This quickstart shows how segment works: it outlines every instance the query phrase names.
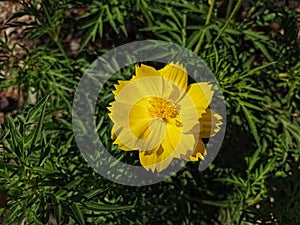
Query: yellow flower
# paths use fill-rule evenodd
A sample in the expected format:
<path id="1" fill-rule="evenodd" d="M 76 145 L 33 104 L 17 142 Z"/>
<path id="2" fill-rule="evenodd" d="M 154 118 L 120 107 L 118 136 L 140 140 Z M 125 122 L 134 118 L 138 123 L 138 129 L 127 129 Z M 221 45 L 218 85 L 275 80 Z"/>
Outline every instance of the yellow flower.
<path id="1" fill-rule="evenodd" d="M 120 149 L 127 151 L 134 150 L 138 150 L 141 165 L 148 170 L 157 171 L 161 171 L 168 167 L 173 158 L 181 158 L 192 161 L 197 161 L 204 158 L 206 151 L 202 138 L 208 138 L 215 134 L 219 131 L 222 117 L 218 114 L 208 108 L 214 93 L 212 89 L 212 85 L 206 82 L 194 83 L 188 86 L 188 75 L 186 69 L 178 63 L 174 64 L 170 63 L 162 69 L 158 70 L 146 65 L 136 66 L 136 74 L 128 81 L 118 81 L 119 85 L 115 85 L 116 90 L 113 91 L 115 99 L 108 108 L 111 111 L 109 115 L 114 124 L 112 131 L 112 135 L 115 139 L 114 144 L 118 145 Z"/>

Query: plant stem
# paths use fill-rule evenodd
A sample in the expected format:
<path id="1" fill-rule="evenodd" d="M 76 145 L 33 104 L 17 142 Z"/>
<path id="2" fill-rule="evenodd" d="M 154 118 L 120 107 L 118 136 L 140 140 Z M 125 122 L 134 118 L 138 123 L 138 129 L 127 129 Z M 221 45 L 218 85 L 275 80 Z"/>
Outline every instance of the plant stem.
<path id="1" fill-rule="evenodd" d="M 50 33 L 50 35 L 52 39 L 55 43 L 65 58 L 66 59 L 68 60 L 68 57 L 60 41 L 59 40 L 59 36 L 61 28 L 61 26 L 58 26 L 57 29 L 56 29 L 54 34 Z"/>
<path id="2" fill-rule="evenodd" d="M 61 52 L 65 58 L 66 59 L 68 60 L 69 59 L 62 45 L 59 41 L 55 41 L 56 44 Z"/>
<path id="3" fill-rule="evenodd" d="M 227 19 L 228 18 L 233 6 L 233 1 L 235 0 L 228 0 L 228 6 L 227 6 L 225 18 Z"/>
<path id="4" fill-rule="evenodd" d="M 233 18 L 239 9 L 244 0 L 238 0 L 237 4 L 236 4 L 234 9 L 233 10 L 231 14 L 227 20 L 225 24 L 222 28 L 218 35 L 213 42 L 213 44 L 216 43 L 221 36 L 224 32 L 225 30 L 228 26 L 230 22 Z"/>
<path id="5" fill-rule="evenodd" d="M 196 48 L 194 49 L 194 53 L 197 54 L 198 54 L 199 50 L 200 51 L 202 43 L 203 43 L 205 35 L 205 32 L 201 31 L 201 35 L 197 44 Z M 207 26 L 210 22 L 210 21 L 212 14 L 214 6 L 215 0 L 211 0 L 210 5 L 209 11 L 206 19 L 205 26 Z"/>

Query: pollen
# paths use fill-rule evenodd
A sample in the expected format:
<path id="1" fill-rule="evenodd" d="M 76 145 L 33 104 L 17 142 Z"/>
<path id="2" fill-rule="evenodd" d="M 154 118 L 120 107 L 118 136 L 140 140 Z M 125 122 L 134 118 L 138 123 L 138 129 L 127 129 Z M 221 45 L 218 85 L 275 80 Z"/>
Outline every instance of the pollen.
<path id="1" fill-rule="evenodd" d="M 176 117 L 178 114 L 176 107 L 171 101 L 158 97 L 152 97 L 149 101 L 149 105 L 148 109 L 149 113 L 152 118 L 159 118 L 165 120 Z"/>

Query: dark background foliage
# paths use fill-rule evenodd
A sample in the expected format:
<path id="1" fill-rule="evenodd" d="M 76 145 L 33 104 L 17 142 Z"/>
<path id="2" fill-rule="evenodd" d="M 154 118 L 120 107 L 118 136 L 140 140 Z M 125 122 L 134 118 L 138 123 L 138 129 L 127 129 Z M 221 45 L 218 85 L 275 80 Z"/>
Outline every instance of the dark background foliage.
<path id="1" fill-rule="evenodd" d="M 42 0 L 38 1 L 1 1 L 2 12 L 17 3 L 18 7 L 1 25 L 0 56 L 1 81 L 0 89 L 4 91 L 11 86 L 19 86 L 18 105 L 6 118 L 2 125 L 0 144 L 0 224 L 181 224 L 185 225 L 202 224 L 261 224 L 296 225 L 300 223 L 300 165 L 299 161 L 300 139 L 299 127 L 300 79 L 299 4 L 295 1 L 269 0 L 219 0 L 200 1 L 184 0 L 126 0 L 101 1 Z M 156 39 L 177 43 L 193 51 L 205 61 L 217 78 L 224 94 L 227 108 L 227 127 L 225 140 L 216 159 L 204 172 L 198 172 L 198 163 L 190 163 L 174 176 L 163 182 L 146 187 L 128 187 L 113 183 L 103 178 L 92 170 L 81 155 L 74 140 L 71 119 L 71 106 L 76 86 L 88 65 L 100 55 L 116 46 L 136 40 Z M 138 163 L 138 155 L 134 152 L 123 152 L 113 146 L 110 136 L 111 123 L 107 115 L 107 106 L 113 99 L 112 89 L 117 80 L 130 78 L 134 67 L 122 70 L 109 81 L 101 92 L 97 108 L 98 113 L 96 120 L 99 134 L 105 146 L 110 146 L 112 154 L 125 162 Z"/>

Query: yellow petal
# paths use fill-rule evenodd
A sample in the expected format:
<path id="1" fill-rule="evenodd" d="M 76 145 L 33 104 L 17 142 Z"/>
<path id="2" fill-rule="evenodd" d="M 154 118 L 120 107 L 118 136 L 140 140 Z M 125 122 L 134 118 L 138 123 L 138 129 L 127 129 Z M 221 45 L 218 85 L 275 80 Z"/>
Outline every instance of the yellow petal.
<path id="1" fill-rule="evenodd" d="M 149 138 L 150 132 L 149 126 L 152 118 L 149 115 L 147 108 L 147 99 L 142 99 L 133 106 L 126 104 L 115 102 L 113 105 L 111 118 L 115 125 L 115 127 L 122 127 L 122 129 L 114 130 L 115 134 L 119 141 L 128 148 L 137 149 L 138 147 L 137 145 L 138 139 L 145 139 Z"/>
<path id="2" fill-rule="evenodd" d="M 175 63 L 170 63 L 163 68 L 159 70 L 160 75 L 165 78 L 170 80 L 184 90 L 186 90 L 187 86 L 188 79 L 188 75 L 186 70 L 182 65 L 178 63 L 174 64 Z"/>
<path id="3" fill-rule="evenodd" d="M 137 149 L 135 145 L 135 140 L 131 137 L 135 135 L 130 135 L 130 131 L 131 132 L 129 128 L 120 128 L 122 129 L 115 130 L 115 134 L 117 138 L 116 139 L 113 143 L 119 145 L 120 149 L 126 150 L 133 149 L 131 150 Z"/>
<path id="4" fill-rule="evenodd" d="M 186 90 L 181 87 L 177 84 L 170 80 L 166 78 L 163 78 L 162 80 L 163 86 L 162 97 L 167 98 L 165 99 L 171 100 L 175 102 L 180 99 L 181 99 L 184 94 L 186 93 Z"/>
<path id="5" fill-rule="evenodd" d="M 199 115 L 200 109 L 199 109 L 195 106 L 193 101 L 187 93 L 184 97 L 181 98 L 177 104 L 178 106 L 179 104 L 179 115 L 181 119 L 182 125 L 182 130 L 184 133 L 188 132 L 197 124 L 199 124 Z M 203 114 L 205 112 L 205 111 L 206 110 L 201 108 Z"/>
<path id="6" fill-rule="evenodd" d="M 125 151 L 133 151 L 138 149 L 134 149 L 130 148 L 122 143 L 118 138 L 113 142 L 113 144 L 117 144 L 119 148 Z"/>
<path id="7" fill-rule="evenodd" d="M 141 93 L 139 91 L 136 80 L 132 81 L 129 82 L 129 83 L 118 90 L 118 94 L 119 95 L 115 96 L 115 101 L 119 102 L 120 103 L 125 103 L 129 105 L 134 105 L 135 103 L 136 102 L 144 98 L 144 95 Z"/>
<path id="8" fill-rule="evenodd" d="M 176 148 L 175 152 L 178 153 L 180 158 L 183 156 L 181 155 L 186 155 L 189 150 L 193 150 L 195 145 L 195 139 L 193 134 L 188 134 L 182 133 L 181 138 Z"/>
<path id="9" fill-rule="evenodd" d="M 148 97 L 157 96 L 162 96 L 164 92 L 163 86 L 162 77 L 148 76 L 149 77 L 145 77 L 131 81 L 130 82 L 130 83 L 123 87 L 115 98 L 116 102 L 126 103 L 132 105 L 144 98 Z"/>
<path id="10" fill-rule="evenodd" d="M 194 150 L 194 152 L 189 156 L 189 160 L 192 161 L 198 161 L 200 159 L 204 160 L 204 156 L 206 155 L 206 149 L 204 144 L 202 140 L 200 139 L 199 139 Z"/>
<path id="11" fill-rule="evenodd" d="M 159 172 L 167 168 L 171 162 L 173 158 L 172 155 L 167 154 L 167 152 L 161 147 L 163 146 L 159 146 L 155 149 L 150 151 L 140 151 L 139 154 L 140 162 L 142 165 L 146 170 L 150 170 L 154 172 L 156 171 Z"/>
<path id="12" fill-rule="evenodd" d="M 115 101 L 111 108 L 111 113 L 110 117 L 114 124 L 116 124 L 120 127 L 129 127 L 129 117 L 130 111 L 132 107 L 133 106 L 123 103 Z"/>
<path id="13" fill-rule="evenodd" d="M 202 115 L 202 114 L 206 112 L 206 109 L 211 101 L 213 93 L 214 92 L 210 90 L 212 86 L 207 84 L 209 83 L 196 83 L 196 84 L 189 85 L 187 94 L 182 97 L 176 104 L 180 105 L 180 109 L 179 114 L 183 124 L 183 132 L 190 132 L 190 130 L 194 129 L 196 125 L 200 122 L 198 120 Z"/>
<path id="14" fill-rule="evenodd" d="M 134 124 L 133 126 L 129 127 L 124 127 L 120 130 L 116 130 L 115 133 L 119 142 L 120 142 L 128 148 L 131 149 L 138 149 L 141 151 L 148 151 L 156 148 L 160 145 L 162 141 L 165 136 L 166 130 L 165 126 L 165 122 L 161 120 L 151 120 L 147 127 L 143 124 Z M 138 133 L 138 136 L 134 135 Z"/>
<path id="15" fill-rule="evenodd" d="M 189 85 L 187 92 L 188 95 L 192 100 L 195 106 L 199 111 L 200 117 L 202 113 L 203 113 L 201 109 L 206 109 L 209 105 L 211 102 L 214 91 L 211 90 L 212 86 L 212 85 L 206 82 L 199 82 L 201 83 L 196 83 Z"/>
<path id="16" fill-rule="evenodd" d="M 185 152 L 185 153 L 181 155 L 181 158 L 186 160 L 189 161 L 198 161 L 200 159 L 204 160 L 204 155 L 206 155 L 206 149 L 204 144 L 201 138 L 197 138 L 193 137 L 194 139 L 194 144 L 193 148 L 191 148 Z M 195 144 L 195 139 L 198 140 Z"/>
<path id="17" fill-rule="evenodd" d="M 109 103 L 109 105 L 111 105 L 106 108 L 108 109 L 110 113 L 108 113 L 108 115 L 110 118 L 111 120 L 112 116 L 112 112 L 111 114 L 112 110 L 112 107 L 115 101 Z"/>
<path id="18" fill-rule="evenodd" d="M 111 112 L 111 119 L 114 123 L 114 127 L 123 128 L 127 128 L 130 132 L 133 135 L 137 138 L 147 137 L 147 136 L 150 131 L 148 130 L 150 121 L 152 119 L 149 115 L 148 108 L 147 110 L 147 105 L 142 104 L 146 104 L 147 100 L 146 99 L 142 99 L 142 100 L 138 102 L 134 105 L 133 106 L 128 104 L 121 103 L 117 101 L 112 105 Z M 121 132 L 116 130 L 114 132 L 116 136 Z"/>
<path id="19" fill-rule="evenodd" d="M 136 77 L 134 78 L 139 79 L 144 77 L 153 76 L 159 76 L 159 75 L 158 71 L 154 68 L 150 66 L 142 64 L 140 66 L 138 65 L 137 64 L 135 68 L 136 72 Z"/>
<path id="20" fill-rule="evenodd" d="M 199 120 L 199 124 L 196 128 L 196 126 L 190 131 L 193 133 L 200 133 L 200 137 L 203 138 L 208 138 L 213 136 L 217 133 L 219 132 L 222 121 L 221 123 L 222 117 L 218 114 L 213 111 L 214 110 L 208 109 L 206 111 Z"/>
<path id="21" fill-rule="evenodd" d="M 112 128 L 111 133 L 111 138 L 114 138 L 112 139 L 116 138 L 115 131 L 116 127 L 115 124 Z"/>
<path id="22" fill-rule="evenodd" d="M 194 149 L 195 143 L 195 139 L 193 134 L 182 134 L 180 128 L 175 129 L 173 125 L 167 125 L 167 133 L 165 138 L 159 148 L 150 151 L 142 152 L 140 150 L 140 159 L 141 163 L 147 170 L 151 169 L 153 172 L 156 171 L 160 172 L 168 167 L 171 162 L 173 158 L 180 158 L 185 155 L 186 155 Z"/>
<path id="23" fill-rule="evenodd" d="M 115 89 L 116 90 L 112 91 L 115 96 L 115 98 L 119 95 L 120 91 L 131 82 L 138 78 L 141 78 L 149 76 L 159 76 L 159 74 L 157 70 L 156 70 L 152 67 L 145 65 L 142 64 L 141 66 L 136 65 L 136 75 L 137 76 L 133 75 L 130 81 L 119 80 L 118 83 L 119 84 L 114 85 Z"/>
<path id="24" fill-rule="evenodd" d="M 178 117 L 174 119 L 171 120 L 173 121 L 168 121 L 167 125 L 166 126 L 166 135 L 163 141 L 162 142 L 162 146 L 165 152 L 171 154 L 172 154 L 177 157 L 178 157 L 181 155 L 177 153 L 179 152 L 175 152 L 180 141 L 182 134 L 181 123 Z"/>
<path id="25" fill-rule="evenodd" d="M 138 79 L 134 79 L 130 81 L 120 81 L 120 85 L 116 86 L 116 90 L 114 91 L 115 95 L 115 100 L 122 103 L 133 104 L 143 98 L 152 96 L 158 96 L 167 99 L 176 101 L 178 99 L 186 92 L 172 81 L 167 79 L 160 76 L 143 76 Z"/>
<path id="26" fill-rule="evenodd" d="M 170 100 L 177 101 L 177 99 L 181 98 L 181 96 L 185 94 L 185 91 L 182 89 L 172 81 L 162 77 L 158 76 L 147 76 L 149 77 L 144 77 L 133 81 L 132 84 L 127 85 L 129 89 L 130 85 L 134 86 L 132 87 L 139 89 L 134 91 L 138 93 L 145 97 L 156 96 L 164 98 Z M 123 91 L 127 90 L 127 86 Z M 133 91 L 130 92 L 133 93 Z"/>
<path id="27" fill-rule="evenodd" d="M 136 144 L 138 147 L 140 151 L 148 151 L 152 149 L 156 148 L 161 144 L 163 140 L 166 135 L 166 123 L 161 119 L 152 119 L 149 124 L 149 129 L 150 131 L 147 137 L 145 137 L 139 138 L 139 139 Z"/>
<path id="28" fill-rule="evenodd" d="M 115 96 L 115 98 L 116 98 L 122 89 L 130 83 L 130 81 L 126 81 L 120 80 L 119 79 L 118 84 L 114 85 L 115 89 L 116 90 L 112 91 Z"/>
<path id="29" fill-rule="evenodd" d="M 132 107 L 129 114 L 129 124 L 133 134 L 137 137 L 143 139 L 148 137 L 150 133 L 149 126 L 149 124 L 152 118 L 150 117 L 148 109 L 148 98 L 143 98 L 145 99 L 142 99 L 133 106 Z"/>
<path id="30" fill-rule="evenodd" d="M 214 136 L 220 129 L 220 125 L 222 124 L 221 120 L 223 118 L 218 114 L 213 111 L 214 110 L 207 109 L 207 112 L 201 116 L 203 117 L 199 119 L 200 125 L 200 136 L 203 138 L 208 138 Z"/>
<path id="31" fill-rule="evenodd" d="M 135 81 L 139 92 L 145 97 L 156 96 L 163 96 L 164 91 L 163 84 L 163 78 L 162 78 L 158 76 L 150 76 L 142 78 L 141 78 Z"/>

